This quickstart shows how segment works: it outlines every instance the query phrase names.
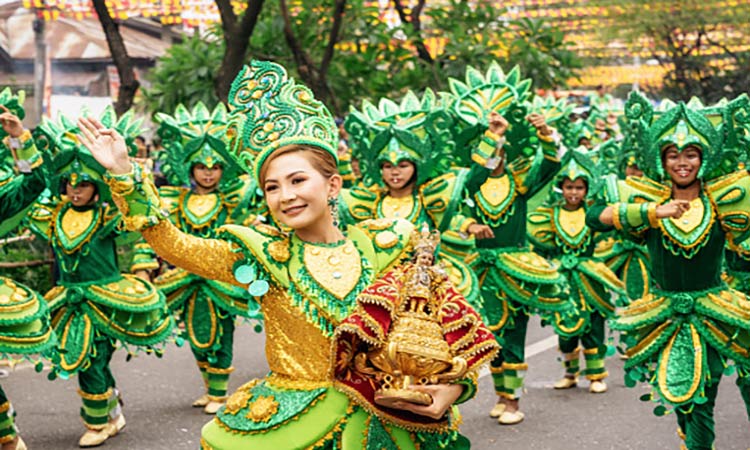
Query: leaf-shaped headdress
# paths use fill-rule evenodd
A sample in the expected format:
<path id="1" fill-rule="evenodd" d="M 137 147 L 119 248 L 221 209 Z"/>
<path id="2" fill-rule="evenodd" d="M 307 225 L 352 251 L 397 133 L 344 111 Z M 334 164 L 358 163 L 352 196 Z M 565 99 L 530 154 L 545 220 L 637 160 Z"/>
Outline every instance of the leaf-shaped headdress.
<path id="1" fill-rule="evenodd" d="M 380 168 L 383 162 L 389 162 L 395 166 L 401 161 L 411 161 L 417 168 L 417 186 L 448 170 L 454 149 L 454 144 L 452 132 L 454 118 L 444 109 L 443 101 L 437 97 L 433 91 L 427 89 L 421 99 L 410 90 L 399 104 L 388 99 L 381 99 L 377 107 L 366 100 L 363 104 L 361 111 L 353 108 L 345 123 L 345 128 L 349 134 L 353 155 L 360 161 L 365 185 L 382 184 Z"/>
<path id="2" fill-rule="evenodd" d="M 662 164 L 662 152 L 667 146 L 674 145 L 679 152 L 690 146 L 696 146 L 702 150 L 702 164 L 697 176 L 701 179 L 711 179 L 736 169 L 736 157 L 744 151 L 745 127 L 750 121 L 750 99 L 745 93 L 733 100 L 708 107 L 695 100 L 688 103 L 667 104 L 665 111 L 654 111 L 650 102 L 637 92 L 632 92 L 626 104 L 625 111 L 634 142 L 642 153 L 643 169 L 646 175 L 658 181 L 666 179 L 667 175 Z"/>
<path id="3" fill-rule="evenodd" d="M 524 103 L 528 97 L 532 82 L 528 79 L 522 80 L 517 66 L 507 73 L 494 61 L 485 74 L 472 67 L 467 67 L 465 82 L 450 77 L 449 84 L 455 100 L 450 109 L 460 120 L 462 126 L 456 138 L 457 150 L 461 164 L 468 163 L 471 150 L 476 140 L 488 127 L 488 118 L 491 112 L 499 112 L 509 123 L 509 127 L 505 134 L 506 140 L 505 149 L 509 162 L 521 155 L 532 156 L 538 143 L 536 132 L 532 125 L 525 120 L 528 111 Z"/>
<path id="4" fill-rule="evenodd" d="M 223 170 L 222 183 L 233 180 L 239 173 L 240 169 L 234 161 L 228 150 L 227 124 L 228 118 L 226 107 L 220 103 L 211 113 L 203 103 L 199 102 L 191 111 L 183 105 L 178 105 L 173 115 L 157 113 L 156 118 L 160 125 L 157 133 L 162 139 L 166 154 L 162 168 L 163 172 L 172 185 L 189 185 L 192 167 L 196 164 L 201 163 L 210 168 L 216 165 L 221 165 Z"/>
<path id="5" fill-rule="evenodd" d="M 333 118 L 327 108 L 319 100 L 315 99 L 310 89 L 290 78 L 283 67 L 273 62 L 253 60 L 249 66 L 244 66 L 233 82 L 229 95 L 230 118 L 228 128 L 228 132 L 232 141 L 230 153 L 241 168 L 253 174 L 258 181 L 261 168 L 268 157 L 277 149 L 291 145 L 310 145 L 326 151 L 337 161 L 338 131 Z"/>
<path id="6" fill-rule="evenodd" d="M 53 175 L 52 186 L 58 186 L 64 181 L 68 181 L 74 186 L 83 181 L 93 182 L 98 188 L 100 201 L 105 202 L 110 200 L 109 188 L 102 178 L 105 170 L 79 141 L 77 136 L 80 132 L 79 128 L 75 122 L 64 115 L 60 115 L 57 121 L 45 118 L 35 131 L 35 141 L 40 150 L 45 150 L 54 155 L 51 166 Z M 133 155 L 138 151 L 133 140 L 142 133 L 142 119 L 135 119 L 132 111 L 128 111 L 118 119 L 113 107 L 108 106 L 101 115 L 99 120 L 105 128 L 115 129 L 124 137 L 130 154 Z"/>
<path id="7" fill-rule="evenodd" d="M 561 189 L 563 181 L 567 179 L 574 181 L 578 179 L 584 179 L 588 187 L 587 194 L 587 198 L 592 198 L 598 190 L 598 183 L 600 182 L 599 169 L 597 165 L 591 158 L 591 152 L 582 147 L 574 150 L 569 150 L 562 156 L 560 169 L 555 178 L 554 185 L 558 190 Z"/>

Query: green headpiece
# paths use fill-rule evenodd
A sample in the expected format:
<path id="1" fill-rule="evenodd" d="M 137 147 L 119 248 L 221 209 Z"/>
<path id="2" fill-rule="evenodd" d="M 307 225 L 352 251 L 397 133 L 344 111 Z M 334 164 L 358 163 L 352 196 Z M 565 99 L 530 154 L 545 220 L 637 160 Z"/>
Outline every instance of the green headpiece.
<path id="1" fill-rule="evenodd" d="M 561 160 L 561 167 L 554 180 L 554 185 L 556 193 L 561 193 L 562 184 L 565 179 L 569 179 L 573 181 L 580 179 L 584 179 L 588 185 L 587 198 L 593 198 L 597 191 L 600 178 L 600 174 L 597 165 L 591 158 L 590 151 L 583 147 L 572 150 L 568 150 L 563 156 Z"/>
<path id="2" fill-rule="evenodd" d="M 76 123 L 64 115 L 60 115 L 57 122 L 45 118 L 35 131 L 35 140 L 40 150 L 45 150 L 54 155 L 51 166 L 52 176 L 52 186 L 59 186 L 65 179 L 75 186 L 83 181 L 92 182 L 97 186 L 100 202 L 107 202 L 111 197 L 107 184 L 102 179 L 105 169 L 98 163 L 90 152 L 79 141 L 77 136 L 80 132 Z M 109 105 L 102 114 L 99 120 L 105 128 L 112 128 L 119 132 L 125 139 L 131 156 L 138 152 L 134 142 L 135 138 L 142 133 L 142 119 L 134 119 L 133 111 L 128 111 L 118 119 L 113 108 Z"/>
<path id="3" fill-rule="evenodd" d="M 664 111 L 654 111 L 649 101 L 639 93 L 632 91 L 626 104 L 625 112 L 638 149 L 642 151 L 643 170 L 647 176 L 659 181 L 666 179 L 667 175 L 662 164 L 662 150 L 669 145 L 673 145 L 680 151 L 693 144 L 702 150 L 702 163 L 698 175 L 699 179 L 711 179 L 737 169 L 737 162 L 745 150 L 745 127 L 750 121 L 750 99 L 745 93 L 731 101 L 705 108 L 697 99 L 687 103 L 667 104 Z"/>
<path id="4" fill-rule="evenodd" d="M 0 105 L 4 106 L 12 113 L 22 120 L 25 118 L 25 111 L 23 107 L 23 104 L 25 100 L 25 91 L 22 90 L 18 91 L 16 95 L 12 95 L 11 88 L 7 87 L 0 92 Z M 6 137 L 7 133 L 0 127 L 0 141 Z M 0 145 L 2 145 L 1 141 Z"/>
<path id="5" fill-rule="evenodd" d="M 352 109 L 345 123 L 345 128 L 349 134 L 353 154 L 360 162 L 365 185 L 382 184 L 380 167 L 385 161 L 395 165 L 402 161 L 410 161 L 416 166 L 417 186 L 446 171 L 450 168 L 454 147 L 454 143 L 451 131 L 455 120 L 444 109 L 442 100 L 438 98 L 432 90 L 427 89 L 421 99 L 410 90 L 399 104 L 387 99 L 381 99 L 377 107 L 368 101 L 363 102 L 362 111 Z"/>
<path id="6" fill-rule="evenodd" d="M 531 80 L 522 80 L 517 66 L 507 73 L 494 61 L 484 75 L 473 67 L 467 67 L 465 82 L 450 78 L 449 84 L 455 100 L 450 109 L 459 119 L 462 126 L 456 138 L 457 152 L 460 164 L 464 165 L 469 163 L 471 150 L 475 144 L 475 140 L 488 128 L 488 117 L 491 112 L 498 112 L 510 123 L 505 135 L 506 139 L 505 148 L 509 162 L 521 155 L 532 156 L 538 143 L 535 129 L 526 119 L 528 111 L 524 103 L 529 95 Z"/>
<path id="7" fill-rule="evenodd" d="M 333 118 L 327 108 L 319 101 L 315 99 L 311 90 L 288 76 L 286 69 L 274 62 L 253 60 L 249 66 L 244 66 L 233 82 L 229 95 L 230 117 L 228 127 L 229 137 L 233 139 L 230 149 L 230 153 L 240 168 L 253 174 L 258 181 L 261 167 L 270 154 L 279 148 L 291 145 L 310 145 L 321 149 L 332 155 L 337 162 L 338 131 Z"/>
<path id="8" fill-rule="evenodd" d="M 227 124 L 228 118 L 226 107 L 220 103 L 211 113 L 204 104 L 199 102 L 191 111 L 181 104 L 176 109 L 173 115 L 161 113 L 156 113 L 156 119 L 160 126 L 157 132 L 162 139 L 165 151 L 165 156 L 163 160 L 162 171 L 171 184 L 186 186 L 190 184 L 191 172 L 194 165 L 201 163 L 210 168 L 216 165 L 222 165 L 223 172 L 221 184 L 223 185 L 234 180 L 241 170 L 235 162 L 228 150 Z"/>

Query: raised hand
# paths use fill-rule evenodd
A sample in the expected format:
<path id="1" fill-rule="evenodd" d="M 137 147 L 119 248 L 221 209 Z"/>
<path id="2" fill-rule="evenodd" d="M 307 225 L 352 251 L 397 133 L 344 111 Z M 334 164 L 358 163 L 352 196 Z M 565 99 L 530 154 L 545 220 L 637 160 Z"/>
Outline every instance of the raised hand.
<path id="1" fill-rule="evenodd" d="M 20 119 L 3 105 L 0 105 L 0 124 L 5 132 L 12 138 L 17 138 L 21 136 L 24 132 L 24 128 L 22 123 Z"/>
<path id="2" fill-rule="evenodd" d="M 80 131 L 78 138 L 82 145 L 88 149 L 96 160 L 106 169 L 114 175 L 128 173 L 133 169 L 128 155 L 127 146 L 124 139 L 116 130 L 106 128 L 95 118 L 83 117 L 78 119 L 78 123 Z"/>
<path id="3" fill-rule="evenodd" d="M 542 135 L 547 136 L 552 134 L 552 130 L 548 125 L 545 120 L 544 116 L 538 113 L 530 113 L 526 118 L 539 132 Z"/>
<path id="4" fill-rule="evenodd" d="M 488 117 L 488 121 L 489 131 L 498 135 L 503 136 L 509 125 L 509 124 L 505 118 L 497 112 L 493 110 Z"/>

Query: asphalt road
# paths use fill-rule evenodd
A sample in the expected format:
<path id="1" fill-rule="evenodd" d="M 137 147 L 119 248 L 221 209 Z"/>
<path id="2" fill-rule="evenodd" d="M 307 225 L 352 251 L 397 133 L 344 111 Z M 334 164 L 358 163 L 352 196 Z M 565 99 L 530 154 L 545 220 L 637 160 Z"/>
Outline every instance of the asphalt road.
<path id="1" fill-rule="evenodd" d="M 674 414 L 658 418 L 652 414 L 654 404 L 639 401 L 638 397 L 648 391 L 648 387 L 624 388 L 622 362 L 616 356 L 608 360 L 610 391 L 597 395 L 588 393 L 586 381 L 578 388 L 566 391 L 555 391 L 549 386 L 563 373 L 551 329 L 542 329 L 536 321 L 532 321 L 527 341 L 530 369 L 527 375 L 527 391 L 520 404 L 527 420 L 517 426 L 500 426 L 486 415 L 495 402 L 490 375 L 480 377 L 480 391 L 476 398 L 460 407 L 464 416 L 462 432 L 470 438 L 474 449 L 533 450 L 537 449 L 582 450 L 627 449 L 677 449 L 679 445 Z M 109 440 L 103 448 L 114 450 L 165 450 L 198 449 L 200 428 L 211 418 L 189 404 L 202 393 L 202 382 L 189 349 L 170 346 L 162 359 L 143 355 L 125 363 L 125 352 L 117 351 L 113 361 L 113 371 L 124 396 L 127 426 L 120 435 Z M 0 381 L 18 413 L 17 422 L 30 450 L 57 450 L 76 449 L 78 439 L 84 430 L 78 414 L 80 403 L 75 380 L 47 381 L 46 373 L 38 374 L 29 365 L 20 365 Z M 732 375 L 722 381 L 716 410 L 717 434 L 716 448 L 723 450 L 750 450 L 750 425 Z M 268 370 L 263 353 L 263 336 L 253 332 L 249 326 L 239 326 L 235 336 L 235 370 L 230 381 L 230 391 L 252 378 L 262 377 Z"/>

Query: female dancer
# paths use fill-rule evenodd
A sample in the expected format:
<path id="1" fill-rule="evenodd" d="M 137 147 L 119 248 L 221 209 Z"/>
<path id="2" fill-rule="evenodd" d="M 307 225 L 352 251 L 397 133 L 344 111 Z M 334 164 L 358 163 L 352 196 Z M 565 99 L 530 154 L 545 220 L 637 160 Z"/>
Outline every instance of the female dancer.
<path id="1" fill-rule="evenodd" d="M 47 120 L 39 126 L 41 135 L 39 140 L 56 153 L 52 163 L 54 174 L 52 184 L 62 190 L 61 195 L 39 204 L 29 215 L 31 229 L 39 236 L 50 241 L 60 273 L 58 284 L 44 296 L 53 315 L 53 324 L 61 342 L 61 353 L 52 373 L 64 378 L 77 373 L 83 405 L 80 411 L 86 430 L 78 442 L 82 448 L 101 445 L 126 425 L 120 406 L 120 395 L 109 365 L 117 343 L 144 347 L 149 353 L 170 335 L 172 324 L 163 296 L 150 283 L 132 275 L 121 275 L 117 262 L 116 239 L 121 232 L 119 228 L 121 216 L 108 205 L 109 189 L 102 179 L 103 168 L 74 137 L 78 130 L 72 122 L 63 116 L 58 124 Z M 132 114 L 123 115 L 118 121 L 113 110 L 108 107 L 100 120 L 125 134 L 131 143 L 139 128 L 139 124 L 131 120 Z"/>
<path id="2" fill-rule="evenodd" d="M 81 119 L 82 140 L 109 172 L 109 183 L 129 226 L 140 230 L 156 252 L 192 273 L 246 287 L 262 306 L 267 339 L 266 353 L 271 372 L 265 379 L 251 381 L 234 393 L 202 432 L 203 449 L 286 448 L 313 448 L 335 446 L 347 449 L 376 448 L 466 448 L 469 444 L 458 433 L 451 405 L 468 397 L 475 390 L 471 375 L 457 383 L 419 388 L 433 397 L 431 406 L 402 405 L 403 409 L 384 409 L 375 405 L 371 390 L 349 397 L 338 390 L 333 375 L 332 340 L 336 326 L 353 311 L 356 295 L 379 275 L 408 256 L 408 242 L 413 226 L 405 221 L 379 220 L 339 229 L 336 225 L 335 201 L 343 183 L 336 166 L 337 133 L 330 112 L 307 89 L 288 78 L 284 69 L 275 63 L 255 61 L 238 75 L 230 94 L 233 116 L 229 130 L 237 140 L 233 150 L 238 161 L 258 178 L 273 218 L 292 231 L 285 233 L 262 224 L 251 228 L 234 225 L 223 226 L 216 239 L 203 239 L 180 232 L 162 215 L 153 185 L 129 162 L 122 137 L 93 119 Z M 483 342 L 486 337 L 475 327 L 458 327 L 464 342 Z M 470 369 L 492 355 L 492 346 L 478 353 Z"/>
<path id="3" fill-rule="evenodd" d="M 18 114 L 20 107 L 17 97 L 11 96 L 9 90 L 0 93 L 0 124 L 4 135 L 0 151 L 4 152 L 6 147 L 12 155 L 17 168 L 22 174 L 15 175 L 12 168 L 5 165 L 0 166 L 0 222 L 5 220 L 21 212 L 37 198 L 46 186 L 42 155 L 37 150 L 30 132 L 24 129 Z M 52 349 L 56 343 L 55 336 L 50 327 L 49 313 L 45 302 L 31 289 L 4 277 L 0 277 L 0 354 L 4 359 L 7 355 L 45 353 Z M 23 440 L 18 436 L 14 421 L 15 412 L 4 392 L 0 386 L 0 450 L 23 450 L 27 448 Z M 8 108 L 12 100 L 16 100 L 14 112 Z"/>
<path id="4" fill-rule="evenodd" d="M 747 313 L 750 303 L 745 295 L 728 287 L 721 279 L 724 245 L 736 246 L 750 234 L 750 176 L 746 170 L 726 173 L 723 158 L 733 151 L 738 139 L 734 117 L 746 116 L 750 108 L 750 102 L 745 94 L 724 105 L 711 120 L 707 115 L 718 110 L 695 110 L 682 103 L 664 112 L 656 120 L 650 103 L 638 93 L 632 93 L 626 105 L 626 116 L 639 131 L 639 146 L 644 152 L 644 178 L 628 180 L 607 196 L 620 199 L 613 204 L 599 203 L 587 212 L 587 222 L 595 229 L 614 228 L 643 236 L 652 261 L 652 290 L 648 295 L 625 308 L 611 326 L 626 333 L 624 339 L 627 346 L 626 382 L 650 381 L 663 402 L 675 407 L 680 433 L 688 450 L 707 450 L 712 448 L 715 437 L 713 412 L 719 383 L 729 359 L 746 368 L 750 365 L 750 317 Z M 657 414 L 664 414 L 664 405 L 655 408 Z"/>

